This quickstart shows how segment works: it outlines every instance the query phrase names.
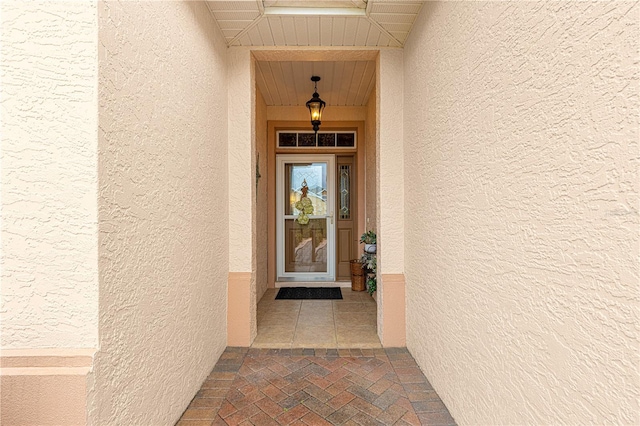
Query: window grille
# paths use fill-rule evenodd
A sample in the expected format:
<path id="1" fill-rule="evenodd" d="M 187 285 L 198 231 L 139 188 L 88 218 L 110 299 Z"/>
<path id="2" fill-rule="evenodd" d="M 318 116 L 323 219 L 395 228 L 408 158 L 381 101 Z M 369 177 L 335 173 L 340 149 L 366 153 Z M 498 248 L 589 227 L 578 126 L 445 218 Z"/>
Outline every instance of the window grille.
<path id="1" fill-rule="evenodd" d="M 315 133 L 311 131 L 277 131 L 278 148 L 310 148 L 353 149 L 356 147 L 356 131 L 334 132 L 322 131 L 318 132 L 317 137 Z"/>

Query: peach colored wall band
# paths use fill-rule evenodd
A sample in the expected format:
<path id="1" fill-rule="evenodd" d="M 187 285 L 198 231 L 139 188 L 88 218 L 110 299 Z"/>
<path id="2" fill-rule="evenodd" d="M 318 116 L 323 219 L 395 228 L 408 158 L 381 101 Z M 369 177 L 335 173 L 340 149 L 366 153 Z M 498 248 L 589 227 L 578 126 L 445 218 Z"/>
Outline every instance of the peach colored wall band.
<path id="1" fill-rule="evenodd" d="M 382 308 L 384 313 L 383 320 L 382 346 L 386 347 L 404 347 L 406 344 L 406 323 L 405 300 L 405 279 L 404 274 L 381 274 L 381 282 L 384 287 L 384 296 L 382 302 Z"/>
<path id="2" fill-rule="evenodd" d="M 229 272 L 228 277 L 227 333 L 227 346 L 239 346 L 246 347 L 251 345 L 251 293 L 251 272 Z"/>
<path id="3" fill-rule="evenodd" d="M 0 354 L 0 399 L 0 424 L 9 426 L 31 424 L 44 425 L 85 425 L 87 409 L 87 376 L 91 369 L 95 349 L 87 348 L 72 349 L 16 349 L 2 350 Z"/>

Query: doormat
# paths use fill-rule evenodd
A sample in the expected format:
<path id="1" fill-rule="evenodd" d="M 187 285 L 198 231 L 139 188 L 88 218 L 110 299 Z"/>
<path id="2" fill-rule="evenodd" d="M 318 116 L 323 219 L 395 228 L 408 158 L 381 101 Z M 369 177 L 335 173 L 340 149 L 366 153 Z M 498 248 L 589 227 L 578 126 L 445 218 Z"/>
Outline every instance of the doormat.
<path id="1" fill-rule="evenodd" d="M 334 287 L 281 287 L 279 290 L 275 299 L 280 300 L 290 299 L 301 300 L 338 299 L 342 299 L 342 296 L 340 288 Z"/>

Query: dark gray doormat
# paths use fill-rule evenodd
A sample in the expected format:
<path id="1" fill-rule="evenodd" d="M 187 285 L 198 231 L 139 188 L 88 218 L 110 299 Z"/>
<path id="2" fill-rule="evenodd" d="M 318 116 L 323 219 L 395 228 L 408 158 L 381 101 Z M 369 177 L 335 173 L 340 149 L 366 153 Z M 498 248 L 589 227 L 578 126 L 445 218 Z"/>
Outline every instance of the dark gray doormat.
<path id="1" fill-rule="evenodd" d="M 321 299 L 342 299 L 342 296 L 340 288 L 330 287 L 281 287 L 279 290 L 275 299 L 278 300 L 288 299 L 303 300 L 312 299 L 316 300 Z"/>

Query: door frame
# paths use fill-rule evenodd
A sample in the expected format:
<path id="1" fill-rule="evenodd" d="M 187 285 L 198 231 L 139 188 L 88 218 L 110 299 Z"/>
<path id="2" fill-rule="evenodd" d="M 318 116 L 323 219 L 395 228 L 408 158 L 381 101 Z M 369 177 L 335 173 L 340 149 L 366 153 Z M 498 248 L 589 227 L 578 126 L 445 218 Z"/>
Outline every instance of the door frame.
<path id="1" fill-rule="evenodd" d="M 278 148 L 276 142 L 276 132 L 280 130 L 309 130 L 309 121 L 294 121 L 268 120 L 267 125 L 267 201 L 268 241 L 267 266 L 268 288 L 275 288 L 277 283 L 277 275 L 276 252 L 277 248 L 276 235 L 276 154 L 356 154 L 355 168 L 357 195 L 357 211 L 356 238 L 365 231 L 366 221 L 366 210 L 365 177 L 367 173 L 365 169 L 365 154 L 366 136 L 364 128 L 364 121 L 323 121 L 322 129 L 329 131 L 357 131 L 357 144 L 355 149 L 344 149 L 334 150 L 327 148 Z M 351 285 L 346 280 L 343 285 Z M 357 240 L 355 245 L 359 246 Z"/>
<path id="2" fill-rule="evenodd" d="M 276 239 L 277 281 L 282 282 L 331 282 L 335 281 L 336 267 L 335 257 L 336 252 L 335 211 L 336 200 L 335 179 L 335 154 L 276 154 Z M 284 213 L 284 202 L 286 195 L 284 189 L 284 182 L 285 164 L 297 163 L 305 164 L 314 162 L 322 162 L 327 164 L 326 178 L 327 198 L 326 232 L 327 236 L 327 271 L 323 273 L 297 272 L 285 272 L 285 248 L 284 233 L 286 220 L 288 219 Z M 317 215 L 310 215 L 310 219 L 318 219 Z"/>

